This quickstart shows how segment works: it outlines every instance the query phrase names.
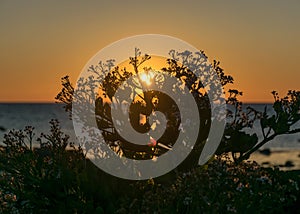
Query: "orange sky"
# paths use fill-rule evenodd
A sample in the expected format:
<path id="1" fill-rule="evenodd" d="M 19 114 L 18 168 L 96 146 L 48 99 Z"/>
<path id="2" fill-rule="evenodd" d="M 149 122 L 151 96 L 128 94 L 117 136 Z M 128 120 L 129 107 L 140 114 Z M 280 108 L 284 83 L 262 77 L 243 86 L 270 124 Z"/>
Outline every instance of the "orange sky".
<path id="1" fill-rule="evenodd" d="M 181 1 L 177 0 L 167 1 L 131 1 L 65 1 L 1 0 L 0 5 L 0 102 L 40 102 L 53 101 L 60 88 L 60 78 L 65 75 L 70 75 L 73 81 L 77 78 L 82 68 L 91 57 L 102 48 L 117 40 L 129 36 L 146 33 L 167 34 L 184 40 L 198 48 L 204 50 L 211 60 L 216 59 L 220 60 L 226 72 L 235 78 L 235 87 L 245 92 L 242 101 L 251 102 L 263 102 L 272 101 L 271 90 L 278 90 L 282 95 L 289 89 L 300 90 L 300 73 L 298 63 L 300 56 L 300 12 L 300 1 L 296 0 L 284 1 L 274 0 L 230 1 Z"/>

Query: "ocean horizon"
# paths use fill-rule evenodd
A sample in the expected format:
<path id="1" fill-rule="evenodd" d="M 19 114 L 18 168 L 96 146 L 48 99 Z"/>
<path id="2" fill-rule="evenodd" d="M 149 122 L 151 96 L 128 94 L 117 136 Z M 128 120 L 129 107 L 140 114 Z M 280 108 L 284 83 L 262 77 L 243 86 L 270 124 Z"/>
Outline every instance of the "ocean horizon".
<path id="1" fill-rule="evenodd" d="M 0 131 L 0 144 L 3 145 L 4 134 L 13 129 L 20 130 L 24 129 L 26 125 L 27 126 L 31 126 L 35 128 L 35 138 L 39 137 L 41 133 L 50 133 L 50 126 L 49 121 L 52 119 L 57 119 L 60 123 L 63 132 L 70 135 L 72 141 L 76 142 L 76 139 L 72 121 L 69 117 L 68 113 L 63 109 L 64 104 L 58 103 L 10 103 L 6 103 L 0 103 L 0 126 L 6 130 L 4 131 Z M 300 133 L 295 133 L 297 134 L 279 136 L 272 141 L 263 146 L 262 148 L 283 149 L 300 149 Z M 244 107 L 250 106 L 259 111 L 263 111 L 266 105 L 269 112 L 272 111 L 272 104 L 268 103 L 244 103 Z M 253 133 L 257 133 L 259 138 L 263 137 L 260 130 L 259 124 L 255 124 L 253 129 L 245 130 L 248 132 Z M 299 128 L 300 124 L 298 122 L 297 127 Z"/>

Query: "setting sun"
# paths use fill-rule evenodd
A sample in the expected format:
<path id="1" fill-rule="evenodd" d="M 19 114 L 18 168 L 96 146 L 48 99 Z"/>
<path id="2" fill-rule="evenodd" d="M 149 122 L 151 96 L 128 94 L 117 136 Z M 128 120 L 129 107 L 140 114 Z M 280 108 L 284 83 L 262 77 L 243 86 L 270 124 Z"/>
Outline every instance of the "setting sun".
<path id="1" fill-rule="evenodd" d="M 141 81 L 145 82 L 148 86 L 151 85 L 153 77 L 154 77 L 154 73 L 150 71 L 146 72 L 143 72 L 139 74 L 139 76 L 141 80 Z"/>

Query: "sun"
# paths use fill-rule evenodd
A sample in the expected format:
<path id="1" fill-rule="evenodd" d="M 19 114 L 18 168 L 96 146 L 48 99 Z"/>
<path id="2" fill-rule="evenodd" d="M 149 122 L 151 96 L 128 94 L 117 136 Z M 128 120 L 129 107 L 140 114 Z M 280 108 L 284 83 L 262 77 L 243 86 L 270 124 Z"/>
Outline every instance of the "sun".
<path id="1" fill-rule="evenodd" d="M 144 82 L 148 85 L 151 85 L 152 84 L 152 80 L 154 76 L 154 73 L 150 71 L 145 72 L 147 71 L 143 72 L 139 74 L 140 80 Z"/>

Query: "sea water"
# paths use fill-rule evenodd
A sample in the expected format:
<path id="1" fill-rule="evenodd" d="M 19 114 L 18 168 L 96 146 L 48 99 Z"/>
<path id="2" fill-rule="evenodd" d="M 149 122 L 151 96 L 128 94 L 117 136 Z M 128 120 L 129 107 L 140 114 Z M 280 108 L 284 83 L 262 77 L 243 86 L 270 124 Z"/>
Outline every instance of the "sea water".
<path id="1" fill-rule="evenodd" d="M 35 128 L 36 138 L 40 136 L 40 133 L 49 133 L 50 127 L 49 121 L 52 119 L 57 119 L 60 123 L 63 132 L 71 136 L 71 141 L 76 141 L 72 121 L 69 117 L 68 113 L 65 112 L 63 108 L 63 104 L 47 103 L 0 103 L 0 126 L 5 128 L 7 131 L 0 131 L 0 141 L 2 144 L 3 140 L 4 134 L 13 129 L 23 129 L 27 126 L 32 126 Z M 263 148 L 293 149 L 294 148 L 300 149 L 300 133 L 295 133 L 297 134 L 279 136 L 262 147 Z M 265 106 L 267 106 L 267 110 L 270 114 L 274 113 L 272 110 L 272 105 L 268 104 L 245 104 L 245 107 L 250 106 L 259 111 L 263 111 Z M 262 135 L 259 123 L 256 123 L 253 129 L 248 129 L 244 131 L 252 133 L 257 133 L 259 139 L 262 139 Z M 300 123 L 299 123 L 293 128 L 300 128 Z"/>
<path id="2" fill-rule="evenodd" d="M 45 134 L 50 133 L 50 125 L 49 123 L 51 119 L 56 119 L 60 122 L 61 130 L 66 134 L 70 135 L 72 140 L 76 139 L 75 138 L 72 121 L 69 117 L 67 112 L 64 111 L 62 104 L 52 103 L 0 103 L 0 126 L 6 129 L 5 131 L 0 131 L 0 142 L 4 142 L 3 141 L 4 134 L 13 129 L 18 130 L 23 130 L 26 126 L 30 126 L 34 127 L 35 137 L 39 137 L 41 133 Z"/>

